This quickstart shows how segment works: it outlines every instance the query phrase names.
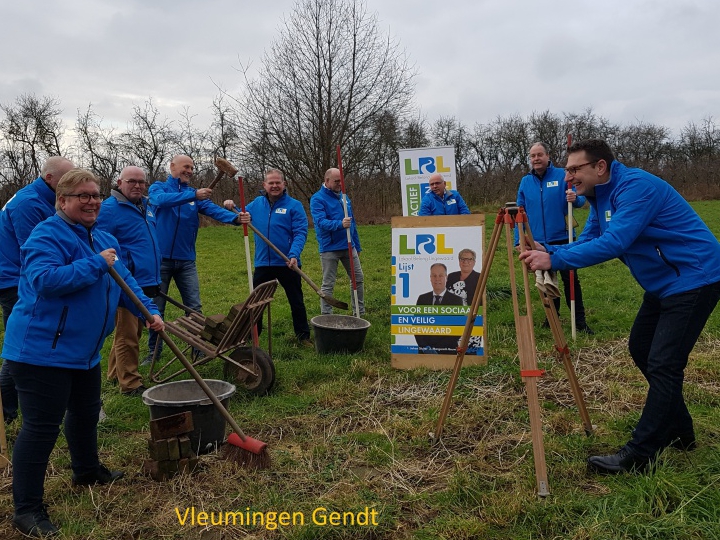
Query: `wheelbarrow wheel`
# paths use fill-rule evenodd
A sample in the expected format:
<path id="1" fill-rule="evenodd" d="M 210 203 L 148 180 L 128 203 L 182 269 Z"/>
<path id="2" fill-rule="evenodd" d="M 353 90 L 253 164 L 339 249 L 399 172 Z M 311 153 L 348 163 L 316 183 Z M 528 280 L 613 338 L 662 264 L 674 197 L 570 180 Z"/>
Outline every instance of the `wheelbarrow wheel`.
<path id="1" fill-rule="evenodd" d="M 255 352 L 256 364 L 253 363 L 253 357 L 252 350 L 248 348 L 237 349 L 230 354 L 231 358 L 246 368 L 256 373 L 255 377 L 244 370 L 229 362 L 225 362 L 225 378 L 231 378 L 237 384 L 241 386 L 251 393 L 257 395 L 263 395 L 269 392 L 275 381 L 275 367 L 270 355 L 258 347 Z"/>

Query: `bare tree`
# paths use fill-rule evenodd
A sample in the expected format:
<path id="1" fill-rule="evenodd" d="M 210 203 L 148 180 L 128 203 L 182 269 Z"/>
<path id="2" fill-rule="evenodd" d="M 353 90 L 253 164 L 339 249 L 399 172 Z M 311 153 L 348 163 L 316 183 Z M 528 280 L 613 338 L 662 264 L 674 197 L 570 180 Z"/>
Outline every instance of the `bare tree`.
<path id="1" fill-rule="evenodd" d="M 121 147 L 112 127 L 106 128 L 102 126 L 102 119 L 93 111 L 91 103 L 85 112 L 78 110 L 78 114 L 75 129 L 77 135 L 80 163 L 89 168 L 103 181 L 109 184 L 117 178 L 123 165 L 123 159 L 121 153 Z"/>
<path id="2" fill-rule="evenodd" d="M 0 134 L 3 140 L 0 156 L 0 178 L 6 182 L 10 182 L 22 187 L 38 176 L 43 162 L 50 156 L 61 155 L 63 150 L 61 142 L 64 129 L 60 116 L 62 112 L 59 101 L 55 98 L 44 96 L 39 97 L 33 94 L 23 94 L 18 97 L 13 104 L 0 104 L 0 108 L 6 117 L 0 121 Z"/>
<path id="3" fill-rule="evenodd" d="M 124 153 L 130 162 L 144 168 L 147 172 L 149 181 L 160 179 L 164 177 L 164 168 L 171 158 L 173 152 L 177 147 L 177 135 L 172 128 L 172 122 L 165 118 L 161 118 L 159 111 L 149 98 L 142 107 L 134 105 L 128 130 L 122 135 L 122 144 Z"/>
<path id="4" fill-rule="evenodd" d="M 402 119 L 409 111 L 413 94 L 414 71 L 394 40 L 379 30 L 377 16 L 368 12 L 363 0 L 299 0 L 292 12 L 283 22 L 279 36 L 263 58 L 259 78 L 249 81 L 246 70 L 247 94 L 238 107 L 239 128 L 248 138 L 246 162 L 253 160 L 260 165 L 270 164 L 284 171 L 288 179 L 306 199 L 315 191 L 326 169 L 336 165 L 336 145 L 342 145 L 343 164 L 348 173 L 361 169 L 372 154 L 378 119 L 389 110 Z"/>

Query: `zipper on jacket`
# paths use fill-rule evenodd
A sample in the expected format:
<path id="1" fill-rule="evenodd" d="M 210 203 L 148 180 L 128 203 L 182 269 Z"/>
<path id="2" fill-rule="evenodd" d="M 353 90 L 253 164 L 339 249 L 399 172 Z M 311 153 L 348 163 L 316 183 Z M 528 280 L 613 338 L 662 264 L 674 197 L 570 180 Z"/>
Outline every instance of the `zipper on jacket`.
<path id="1" fill-rule="evenodd" d="M 175 229 L 172 242 L 171 244 L 170 259 L 174 258 L 173 257 L 175 244 L 177 237 L 177 232 L 178 232 L 181 215 L 181 209 L 183 205 L 179 205 L 177 208 L 178 211 Z M 181 191 L 181 184 L 179 181 L 178 186 L 178 193 L 182 192 Z"/>
<path id="2" fill-rule="evenodd" d="M 89 356 L 88 361 L 88 369 L 90 369 L 90 362 L 91 360 L 99 350 L 102 344 L 103 340 L 103 334 L 106 327 L 109 316 L 110 287 L 110 282 L 107 282 L 106 292 L 104 320 L 100 334 L 94 350 L 92 355 Z M 99 253 L 95 250 L 94 243 L 92 233 L 90 229 L 88 229 L 88 234 L 89 242 L 91 249 L 94 253 Z"/>
<path id="3" fill-rule="evenodd" d="M 69 307 L 64 305 L 55 335 L 52 345 L 52 349 L 56 348 L 58 341 L 60 337 L 64 331 L 65 326 Z"/>
<path id="4" fill-rule="evenodd" d="M 659 246 L 655 246 L 655 248 L 658 254 L 666 265 L 673 269 L 676 274 L 677 277 L 680 277 L 680 273 L 679 268 L 668 260 L 664 255 L 662 251 Z"/>

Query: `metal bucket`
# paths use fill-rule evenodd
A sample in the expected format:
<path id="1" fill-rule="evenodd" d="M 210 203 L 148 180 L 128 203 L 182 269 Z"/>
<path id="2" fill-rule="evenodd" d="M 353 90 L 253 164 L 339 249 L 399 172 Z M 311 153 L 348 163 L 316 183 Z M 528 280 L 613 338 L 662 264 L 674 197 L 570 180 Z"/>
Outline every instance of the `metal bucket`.
<path id="1" fill-rule="evenodd" d="M 194 429 L 189 435 L 193 451 L 199 454 L 212 451 L 225 441 L 225 419 L 195 380 L 184 380 L 160 384 L 146 390 L 142 396 L 143 402 L 150 407 L 150 420 L 162 418 L 187 411 L 192 413 Z M 230 398 L 236 391 L 236 386 L 225 381 L 209 379 L 205 381 L 210 389 L 226 409 Z"/>
<path id="2" fill-rule="evenodd" d="M 354 353 L 362 350 L 367 332 L 371 325 L 367 320 L 353 316 L 341 315 L 319 315 L 311 319 L 311 324 L 314 328 L 315 344 L 316 351 L 321 354 L 339 352 Z"/>

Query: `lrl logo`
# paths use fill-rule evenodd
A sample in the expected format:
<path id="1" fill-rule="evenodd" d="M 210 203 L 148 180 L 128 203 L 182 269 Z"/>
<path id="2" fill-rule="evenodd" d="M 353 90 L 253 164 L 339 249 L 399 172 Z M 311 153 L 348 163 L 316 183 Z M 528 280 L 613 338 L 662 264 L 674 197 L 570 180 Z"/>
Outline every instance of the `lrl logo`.
<path id="1" fill-rule="evenodd" d="M 450 168 L 444 166 L 443 160 L 443 156 L 431 157 L 419 157 L 418 160 L 417 169 L 413 169 L 412 158 L 406 158 L 404 161 L 405 174 L 408 176 L 422 174 L 432 174 L 436 172 L 442 173 L 446 172 L 450 172 Z"/>
<path id="2" fill-rule="evenodd" d="M 415 240 L 414 247 L 409 247 L 408 242 L 408 235 L 399 235 L 399 254 L 403 255 L 426 254 L 453 254 L 453 247 L 449 248 L 445 246 L 445 234 L 429 235 L 431 234 L 419 234 L 415 235 Z"/>

